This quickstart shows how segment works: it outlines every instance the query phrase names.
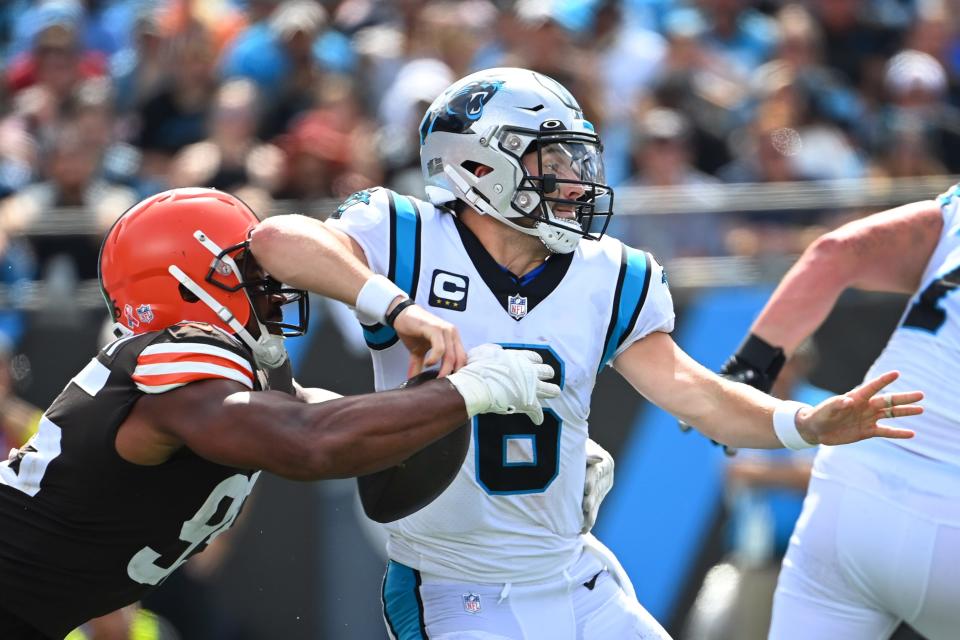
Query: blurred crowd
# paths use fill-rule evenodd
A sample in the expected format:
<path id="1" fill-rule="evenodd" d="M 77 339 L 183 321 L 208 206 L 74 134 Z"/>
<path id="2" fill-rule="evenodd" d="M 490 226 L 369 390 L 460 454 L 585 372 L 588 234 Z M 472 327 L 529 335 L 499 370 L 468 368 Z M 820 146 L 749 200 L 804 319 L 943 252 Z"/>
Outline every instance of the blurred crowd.
<path id="1" fill-rule="evenodd" d="M 705 200 L 719 183 L 796 181 L 873 176 L 912 176 L 960 172 L 960 40 L 951 0 L 11 0 L 0 6 L 0 257 L 2 278 L 44 277 L 48 269 L 73 269 L 79 279 L 95 276 L 96 239 L 88 235 L 35 237 L 26 247 L 16 238 L 54 209 L 89 211 L 103 230 L 137 199 L 171 186 L 206 185 L 234 191 L 263 213 L 276 198 L 310 203 L 378 184 L 421 194 L 416 130 L 425 108 L 450 81 L 477 69 L 495 66 L 525 66 L 553 76 L 573 91 L 605 140 L 607 179 L 613 186 L 675 186 Z M 665 257 L 737 252 L 738 244 L 721 218 L 693 217 L 664 224 L 625 216 L 614 230 L 631 242 L 648 245 Z M 748 222 L 762 225 L 777 214 L 756 214 Z M 50 259 L 67 252 L 73 264 Z"/>

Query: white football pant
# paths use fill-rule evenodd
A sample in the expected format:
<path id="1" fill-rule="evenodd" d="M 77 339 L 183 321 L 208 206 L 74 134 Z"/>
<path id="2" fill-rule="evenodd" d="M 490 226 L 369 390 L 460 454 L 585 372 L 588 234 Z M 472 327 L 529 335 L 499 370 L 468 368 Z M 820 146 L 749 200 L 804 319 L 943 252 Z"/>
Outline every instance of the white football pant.
<path id="1" fill-rule="evenodd" d="M 929 640 L 955 640 L 960 637 L 960 499 L 909 489 L 888 470 L 884 479 L 878 478 L 870 485 L 814 477 L 782 567 L 776 591 L 769 640 L 886 640 L 903 619 Z"/>
<path id="2" fill-rule="evenodd" d="M 391 638 L 400 640 L 670 640 L 665 630 L 633 597 L 628 596 L 593 554 L 585 553 L 564 577 L 548 582 L 533 584 L 469 584 L 427 575 L 395 562 L 389 562 L 383 585 L 384 616 Z"/>

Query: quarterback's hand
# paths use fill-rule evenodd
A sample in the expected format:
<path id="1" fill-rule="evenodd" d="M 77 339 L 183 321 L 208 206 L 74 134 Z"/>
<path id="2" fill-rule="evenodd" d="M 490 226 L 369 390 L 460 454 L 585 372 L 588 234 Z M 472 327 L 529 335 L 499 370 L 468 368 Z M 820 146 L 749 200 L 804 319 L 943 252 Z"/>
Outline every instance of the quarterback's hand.
<path id="1" fill-rule="evenodd" d="M 457 329 L 454 325 L 430 313 L 418 305 L 411 305 L 402 311 L 394 322 L 394 328 L 403 344 L 411 354 L 407 377 L 412 378 L 426 368 L 442 363 L 437 377 L 444 377 L 466 364 L 467 357 Z"/>
<path id="2" fill-rule="evenodd" d="M 603 447 L 590 438 L 586 442 L 586 468 L 583 500 L 582 505 L 583 519 L 582 534 L 588 533 L 595 523 L 601 503 L 612 487 L 614 480 L 614 459 Z"/>
<path id="3" fill-rule="evenodd" d="M 840 396 L 834 396 L 809 409 L 801 409 L 796 416 L 796 426 L 802 438 L 810 444 L 838 445 L 850 443 L 874 437 L 882 437 L 898 439 L 912 438 L 914 434 L 913 430 L 881 426 L 877 421 L 915 415 L 923 412 L 922 407 L 913 404 L 924 397 L 921 391 L 880 394 L 877 393 L 899 377 L 899 372 L 891 371 L 877 377 Z"/>
<path id="4" fill-rule="evenodd" d="M 467 365 L 446 377 L 464 398 L 469 418 L 480 413 L 494 413 L 503 414 L 526 413 L 537 426 L 543 422 L 543 414 L 540 400 L 557 397 L 560 393 L 560 387 L 546 381 L 554 377 L 553 367 L 543 363 L 541 356 L 533 351 L 506 349 L 494 344 L 482 344 L 470 350 Z"/>

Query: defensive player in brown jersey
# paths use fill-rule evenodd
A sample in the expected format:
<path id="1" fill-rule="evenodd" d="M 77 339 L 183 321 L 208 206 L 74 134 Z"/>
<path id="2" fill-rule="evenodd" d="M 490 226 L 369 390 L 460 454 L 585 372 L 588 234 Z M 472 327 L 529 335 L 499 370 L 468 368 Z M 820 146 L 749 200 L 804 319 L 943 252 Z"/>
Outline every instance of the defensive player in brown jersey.
<path id="1" fill-rule="evenodd" d="M 248 237 L 259 220 L 241 200 L 211 189 L 177 189 L 148 198 L 122 215 L 104 239 L 99 263 L 101 287 L 115 318 L 118 338 L 102 350 L 69 383 L 43 415 L 37 435 L 0 465 L 0 638 L 61 638 L 78 625 L 138 599 L 233 523 L 261 470 L 298 480 L 344 477 L 376 471 L 398 463 L 481 412 L 522 412 L 542 421 L 540 400 L 560 392 L 545 382 L 554 372 L 534 354 L 486 345 L 465 355 L 454 328 L 395 294 L 357 260 L 350 263 L 329 294 L 392 326 L 418 359 L 414 366 L 439 364 L 441 378 L 408 389 L 336 399 L 327 392 L 293 385 L 292 394 L 269 390 L 265 371 L 283 367 L 286 357 L 282 337 L 302 333 L 308 317 L 306 292 L 285 288 L 262 271 L 249 249 Z M 300 302 L 299 322 L 284 325 L 281 305 Z"/>

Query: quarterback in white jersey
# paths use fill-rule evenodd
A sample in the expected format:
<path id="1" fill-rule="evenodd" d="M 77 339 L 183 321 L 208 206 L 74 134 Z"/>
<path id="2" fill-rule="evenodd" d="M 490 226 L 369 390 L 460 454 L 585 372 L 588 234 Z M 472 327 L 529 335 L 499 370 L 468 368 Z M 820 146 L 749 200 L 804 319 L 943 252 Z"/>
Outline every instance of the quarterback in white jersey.
<path id="1" fill-rule="evenodd" d="M 728 374 L 771 382 L 763 369 L 780 351 L 788 354 L 823 322 L 842 291 L 850 287 L 912 294 L 900 323 L 867 375 L 897 367 L 903 374 L 889 389 L 922 388 L 926 393 L 924 414 L 909 420 L 918 437 L 908 440 L 870 440 L 848 447 L 822 447 L 816 458 L 807 500 L 791 541 L 776 591 L 770 638 L 774 640 L 809 638 L 884 639 L 904 620 L 929 640 L 954 639 L 960 634 L 960 400 L 957 392 L 960 364 L 960 185 L 935 200 L 910 204 L 852 222 L 816 240 L 786 276 L 752 328 L 750 353 L 739 352 L 728 366 Z"/>
<path id="2" fill-rule="evenodd" d="M 554 368 L 561 396 L 545 402 L 542 425 L 520 414 L 472 421 L 473 440 L 461 470 L 448 489 L 425 509 L 390 525 L 389 564 L 383 586 L 384 617 L 392 637 L 405 639 L 535 639 L 666 638 L 666 632 L 638 605 L 627 580 L 616 581 L 608 572 L 617 562 L 581 530 L 588 415 L 592 389 L 601 367 L 610 363 L 644 395 L 717 440 L 734 446 L 779 447 L 783 442 L 844 443 L 875 436 L 910 437 L 912 433 L 875 424 L 883 410 L 874 394 L 897 376 L 888 373 L 843 397 L 834 397 L 814 409 L 782 403 L 747 386 L 725 381 L 691 360 L 672 342 L 673 308 L 663 270 L 650 256 L 602 235 L 612 208 L 613 192 L 604 182 L 600 140 L 575 100 L 557 81 L 523 69 L 490 69 L 459 80 L 434 101 L 420 126 L 421 156 L 429 203 L 381 189 L 354 194 L 326 224 L 306 218 L 282 217 L 265 221 L 252 241 L 302 247 L 296 256 L 276 256 L 264 268 L 293 285 L 308 283 L 324 292 L 342 267 L 338 255 L 345 247 L 393 284 L 398 302 L 389 316 L 401 314 L 407 296 L 457 326 L 467 348 L 485 341 L 536 352 Z M 373 356 L 377 388 L 388 388 L 407 378 L 410 356 L 388 325 L 361 318 Z M 898 413 L 917 413 L 918 393 L 895 395 Z"/>

